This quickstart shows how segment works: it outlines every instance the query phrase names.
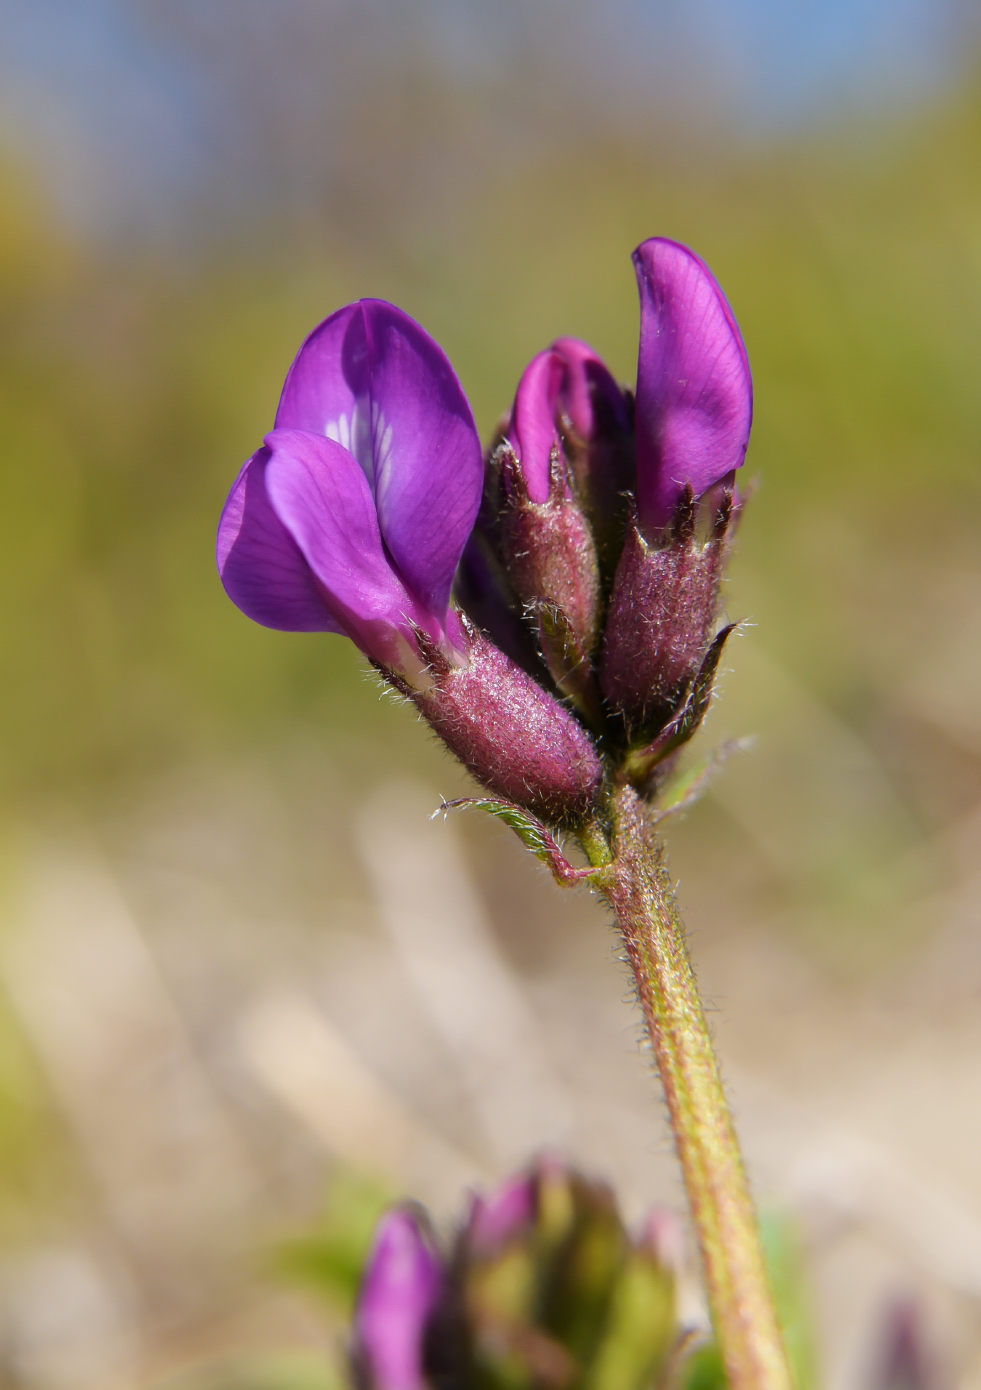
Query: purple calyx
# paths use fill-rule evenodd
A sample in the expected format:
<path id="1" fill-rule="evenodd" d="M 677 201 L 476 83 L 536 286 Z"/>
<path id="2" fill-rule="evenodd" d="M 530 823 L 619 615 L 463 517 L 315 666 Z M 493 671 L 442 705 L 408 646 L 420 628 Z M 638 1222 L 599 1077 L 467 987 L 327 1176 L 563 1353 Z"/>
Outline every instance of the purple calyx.
<path id="1" fill-rule="evenodd" d="M 232 600 L 254 621 L 283 630 L 339 632 L 349 636 L 370 658 L 391 669 L 410 671 L 420 667 L 415 632 L 419 628 L 446 651 L 461 651 L 462 629 L 449 603 L 452 581 L 476 516 L 482 488 L 481 448 L 469 403 L 446 355 L 416 322 L 396 307 L 379 300 L 362 300 L 331 315 L 306 339 L 286 379 L 273 431 L 244 467 L 230 493 L 219 525 L 217 557 L 223 583 Z"/>

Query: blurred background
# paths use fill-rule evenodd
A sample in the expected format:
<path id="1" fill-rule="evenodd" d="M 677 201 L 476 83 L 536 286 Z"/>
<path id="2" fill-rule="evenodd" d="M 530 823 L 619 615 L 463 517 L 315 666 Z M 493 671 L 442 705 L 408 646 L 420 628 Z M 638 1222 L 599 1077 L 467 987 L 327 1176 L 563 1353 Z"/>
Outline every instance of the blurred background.
<path id="1" fill-rule="evenodd" d="M 408 1191 L 448 1221 L 469 1185 L 488 1183 L 545 1145 L 612 1179 L 631 1220 L 655 1200 L 683 1209 L 664 1117 L 609 924 L 587 893 L 560 893 L 501 825 L 427 816 L 466 782 L 341 638 L 276 634 L 251 625 L 224 597 L 212 561 L 217 515 L 237 470 L 271 424 L 284 373 L 307 330 L 361 294 L 396 300 L 449 351 L 487 435 L 530 356 L 559 333 L 585 337 L 632 382 L 638 321 L 629 251 L 655 232 L 691 243 L 716 271 L 743 326 L 756 377 L 757 413 L 747 472 L 761 481 L 744 523 L 727 597 L 729 616 L 748 619 L 701 744 L 756 734 L 701 805 L 670 830 L 671 857 L 757 1193 L 800 1242 L 823 1384 L 834 1390 L 894 1390 L 882 1360 L 890 1326 L 917 1324 L 925 1387 L 981 1387 L 981 11 L 971 0 L 496 0 L 0 0 L 0 865 L 0 1385 L 18 1390 L 335 1387 L 350 1275 L 379 1202 Z"/>

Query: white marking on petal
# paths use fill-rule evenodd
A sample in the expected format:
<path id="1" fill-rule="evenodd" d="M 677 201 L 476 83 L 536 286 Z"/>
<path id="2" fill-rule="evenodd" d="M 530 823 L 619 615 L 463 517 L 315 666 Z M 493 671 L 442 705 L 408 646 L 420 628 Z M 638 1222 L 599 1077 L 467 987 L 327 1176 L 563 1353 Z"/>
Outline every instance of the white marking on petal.
<path id="1" fill-rule="evenodd" d="M 361 397 L 356 400 L 352 420 L 350 444 L 347 446 L 357 459 L 369 482 L 373 488 L 377 471 L 372 446 L 369 405 L 367 397 Z"/>
<path id="2" fill-rule="evenodd" d="M 337 443 L 354 455 L 373 488 L 376 471 L 372 443 L 372 434 L 368 421 L 369 411 L 367 397 L 356 399 L 351 416 L 343 415 L 325 425 L 324 432 L 327 438 Z M 372 413 L 377 414 L 377 406 Z"/>

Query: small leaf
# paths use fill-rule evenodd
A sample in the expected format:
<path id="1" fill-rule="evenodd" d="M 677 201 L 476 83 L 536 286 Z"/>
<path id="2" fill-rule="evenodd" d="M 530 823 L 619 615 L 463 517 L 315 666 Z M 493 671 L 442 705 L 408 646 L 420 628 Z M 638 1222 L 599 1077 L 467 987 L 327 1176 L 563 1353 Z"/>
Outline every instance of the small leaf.
<path id="1" fill-rule="evenodd" d="M 557 842 L 543 823 L 529 812 L 506 800 L 490 798 L 463 798 L 448 802 L 443 801 L 435 816 L 453 809 L 473 808 L 484 811 L 507 824 L 539 859 L 548 866 L 559 886 L 573 886 L 587 880 L 593 880 L 604 870 L 595 868 L 578 869 L 566 858 Z"/>
<path id="2" fill-rule="evenodd" d="M 374 1232 L 381 1214 L 392 1202 L 393 1194 L 370 1178 L 354 1170 L 340 1169 L 331 1183 L 323 1216 L 309 1235 L 285 1243 L 278 1252 L 277 1265 L 287 1278 L 315 1289 L 337 1305 L 349 1317 L 353 1308 Z"/>

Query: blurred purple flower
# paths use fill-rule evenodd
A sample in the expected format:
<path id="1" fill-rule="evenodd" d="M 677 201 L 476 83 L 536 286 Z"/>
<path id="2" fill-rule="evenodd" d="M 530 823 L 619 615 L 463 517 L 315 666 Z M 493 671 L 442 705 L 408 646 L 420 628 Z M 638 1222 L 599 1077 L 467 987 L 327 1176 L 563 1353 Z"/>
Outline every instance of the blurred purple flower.
<path id="1" fill-rule="evenodd" d="M 450 588 L 464 546 L 474 524 L 482 487 L 481 448 L 469 403 L 446 355 L 413 319 L 385 301 L 365 299 L 334 313 L 306 339 L 286 379 L 273 431 L 241 471 L 228 499 L 219 525 L 217 559 L 225 589 L 240 609 L 260 624 L 283 630 L 337 632 L 349 636 L 370 658 L 393 670 L 410 671 L 421 669 L 414 629 L 421 629 L 449 655 L 467 647 L 459 619 L 449 606 Z"/>
<path id="2" fill-rule="evenodd" d="M 364 1382 L 373 1390 L 421 1390 L 426 1383 L 424 1371 L 424 1344 L 427 1324 L 439 1300 L 443 1285 L 442 1264 L 412 1210 L 402 1207 L 392 1211 L 380 1222 L 365 1271 L 354 1320 L 354 1358 Z"/>
<path id="3" fill-rule="evenodd" d="M 719 285 L 705 263 L 688 248 L 666 238 L 650 238 L 632 253 L 642 305 L 636 403 L 638 516 L 643 530 L 651 535 L 670 522 L 687 487 L 699 498 L 744 462 L 752 420 L 753 394 L 748 356 L 738 324 Z"/>
<path id="4" fill-rule="evenodd" d="M 512 1238 L 529 1230 L 535 1217 L 537 1203 L 535 1178 L 527 1172 L 505 1180 L 490 1196 L 475 1194 L 467 1228 L 467 1239 L 470 1249 L 478 1253 L 495 1252 Z"/>

